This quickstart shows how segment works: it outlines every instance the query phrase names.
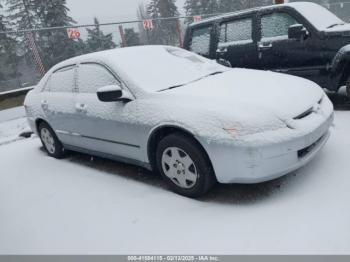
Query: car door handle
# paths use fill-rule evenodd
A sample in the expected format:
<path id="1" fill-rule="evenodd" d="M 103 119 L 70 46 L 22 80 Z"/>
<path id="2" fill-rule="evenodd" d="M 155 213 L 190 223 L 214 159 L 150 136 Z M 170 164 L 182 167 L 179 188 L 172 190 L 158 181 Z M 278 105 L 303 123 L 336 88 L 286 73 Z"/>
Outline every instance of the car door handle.
<path id="1" fill-rule="evenodd" d="M 42 107 L 46 109 L 48 108 L 48 101 L 46 100 L 42 100 L 41 103 Z"/>
<path id="2" fill-rule="evenodd" d="M 81 103 L 77 103 L 75 106 L 76 110 L 79 112 L 83 113 L 87 112 L 87 107 L 86 105 Z"/>
<path id="3" fill-rule="evenodd" d="M 273 45 L 272 43 L 265 43 L 259 42 L 258 45 L 258 49 L 261 51 L 270 49 L 274 46 Z"/>
<path id="4" fill-rule="evenodd" d="M 219 54 L 223 54 L 227 52 L 228 51 L 227 47 L 223 47 L 225 48 L 218 48 L 216 52 Z"/>

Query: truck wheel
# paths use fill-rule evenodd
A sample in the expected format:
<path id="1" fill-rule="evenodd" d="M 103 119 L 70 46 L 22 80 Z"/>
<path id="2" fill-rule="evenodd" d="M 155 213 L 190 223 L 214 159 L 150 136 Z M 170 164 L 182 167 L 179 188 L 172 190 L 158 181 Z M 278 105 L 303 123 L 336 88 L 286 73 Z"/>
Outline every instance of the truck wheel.
<path id="1" fill-rule="evenodd" d="M 350 76 L 349 76 L 346 83 L 346 93 L 348 98 L 350 99 Z"/>

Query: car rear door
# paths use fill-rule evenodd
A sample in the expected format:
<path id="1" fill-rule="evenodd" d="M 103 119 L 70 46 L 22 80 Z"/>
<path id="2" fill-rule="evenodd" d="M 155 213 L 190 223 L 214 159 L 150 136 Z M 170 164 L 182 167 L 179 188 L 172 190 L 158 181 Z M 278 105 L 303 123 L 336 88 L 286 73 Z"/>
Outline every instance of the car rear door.
<path id="1" fill-rule="evenodd" d="M 256 36 L 255 16 L 256 15 L 252 14 L 226 19 L 222 21 L 219 25 L 218 34 L 218 40 L 216 48 L 216 58 L 219 60 L 223 60 L 229 63 L 232 67 L 253 68 L 258 68 L 259 64 Z"/>
<path id="2" fill-rule="evenodd" d="M 258 47 L 261 64 L 261 69 L 273 70 L 310 78 L 313 74 L 318 74 L 320 70 L 326 69 L 326 65 L 322 63 L 322 53 L 320 53 L 320 49 L 319 42 L 315 41 L 316 34 L 306 21 L 292 12 L 288 12 L 284 10 L 265 10 L 260 13 L 259 17 L 260 29 Z M 288 31 L 291 25 L 302 24 L 308 31 L 309 35 L 305 40 L 299 39 L 289 39 L 288 35 Z"/>
<path id="3" fill-rule="evenodd" d="M 70 66 L 64 67 L 53 72 L 45 85 L 40 102 L 48 123 L 54 130 L 60 140 L 64 144 L 71 145 L 75 143 L 75 138 L 71 134 L 71 130 L 73 129 L 76 118 L 74 104 L 74 94 L 76 75 L 76 68 L 75 64 Z"/>
<path id="4" fill-rule="evenodd" d="M 125 88 L 112 72 L 103 65 L 96 63 L 84 63 L 79 65 L 78 70 L 77 84 L 78 88 L 78 92 L 75 98 L 75 112 L 79 116 L 75 126 L 75 132 L 80 138 L 80 143 L 79 147 L 89 150 L 107 154 L 121 156 L 138 160 L 142 160 L 139 153 L 142 136 L 138 133 L 143 131 L 131 125 L 128 121 L 128 113 L 133 101 L 127 103 L 122 101 L 114 102 L 103 102 L 98 99 L 97 94 L 97 90 L 102 87 L 113 85 L 118 85 Z"/>

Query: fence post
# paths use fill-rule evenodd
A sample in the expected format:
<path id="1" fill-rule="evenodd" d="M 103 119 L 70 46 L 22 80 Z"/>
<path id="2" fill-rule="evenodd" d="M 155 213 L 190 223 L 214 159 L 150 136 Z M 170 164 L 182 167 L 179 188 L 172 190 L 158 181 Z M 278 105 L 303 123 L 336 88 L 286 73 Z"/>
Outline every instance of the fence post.
<path id="1" fill-rule="evenodd" d="M 179 40 L 180 47 L 183 48 L 183 40 L 182 36 L 181 23 L 179 19 L 177 19 L 177 32 Z"/>
<path id="2" fill-rule="evenodd" d="M 119 25 L 119 30 L 121 38 L 122 43 L 122 47 L 126 47 L 127 45 L 125 37 L 125 32 L 124 34 L 123 26 L 121 25 Z"/>
<path id="3" fill-rule="evenodd" d="M 31 49 L 34 61 L 36 65 L 38 71 L 41 77 L 45 75 L 45 69 L 43 64 L 38 50 L 36 45 L 34 37 L 32 32 L 28 32 L 30 33 L 27 33 L 27 38 L 29 46 L 30 50 Z"/>

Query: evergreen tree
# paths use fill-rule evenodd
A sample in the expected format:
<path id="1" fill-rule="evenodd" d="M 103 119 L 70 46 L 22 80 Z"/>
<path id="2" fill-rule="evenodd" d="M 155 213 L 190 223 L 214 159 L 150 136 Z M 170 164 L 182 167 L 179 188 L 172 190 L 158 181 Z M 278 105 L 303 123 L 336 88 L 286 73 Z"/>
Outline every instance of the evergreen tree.
<path id="1" fill-rule="evenodd" d="M 8 16 L 9 20 L 11 21 L 11 25 L 16 27 L 18 30 L 34 28 L 39 26 L 39 23 L 36 15 L 36 6 L 38 5 L 38 1 L 32 0 L 6 0 L 7 11 L 9 15 Z"/>
<path id="2" fill-rule="evenodd" d="M 87 47 L 90 52 L 102 51 L 103 50 L 112 49 L 116 47 L 116 45 L 113 41 L 112 34 L 104 34 L 102 30 L 100 29 L 100 25 L 98 20 L 96 17 L 94 20 L 95 27 L 92 29 L 87 29 L 88 35 L 87 43 Z"/>
<path id="3" fill-rule="evenodd" d="M 219 8 L 218 0 L 186 0 L 184 6 L 185 12 L 187 16 L 206 15 L 210 14 L 214 14 L 218 12 Z M 186 22 L 189 23 L 193 22 L 193 18 L 190 18 L 186 19 Z M 237 0 L 231 0 L 231 2 L 235 2 Z"/>
<path id="4" fill-rule="evenodd" d="M 219 0 L 219 12 L 225 13 L 228 12 L 233 12 L 246 9 L 263 6 L 274 4 L 272 0 Z"/>
<path id="5" fill-rule="evenodd" d="M 16 65 L 18 61 L 18 57 L 16 53 L 16 44 L 17 44 L 15 40 L 4 33 L 0 33 L 0 80 L 5 80 L 10 78 L 14 78 L 17 75 L 16 70 Z M 6 31 L 9 29 L 6 25 L 5 19 L 4 17 L 1 2 L 0 4 L 0 31 Z"/>
<path id="6" fill-rule="evenodd" d="M 38 43 L 41 53 L 44 65 L 48 69 L 59 62 L 69 58 L 86 52 L 85 47 L 80 40 L 76 41 L 69 38 L 65 29 L 58 30 L 47 30 L 38 32 L 39 37 Z M 68 14 L 69 10 L 66 3 L 66 0 L 36 0 L 34 8 L 41 27 L 49 27 L 72 26 L 76 23 Z"/>
<path id="7" fill-rule="evenodd" d="M 151 37 L 151 44 L 178 45 L 179 41 L 177 33 L 178 19 L 168 19 L 166 20 L 153 20 L 154 28 L 149 34 L 150 39 Z M 178 16 L 179 14 L 177 7 L 174 0 L 151 0 L 151 1 L 147 8 L 147 12 L 150 17 L 151 18 L 155 19 L 159 18 L 174 17 Z"/>
<path id="8" fill-rule="evenodd" d="M 139 33 L 135 32 L 136 31 L 132 28 L 127 28 L 129 29 L 125 29 L 125 38 L 127 46 L 135 46 L 140 45 L 140 40 Z"/>

